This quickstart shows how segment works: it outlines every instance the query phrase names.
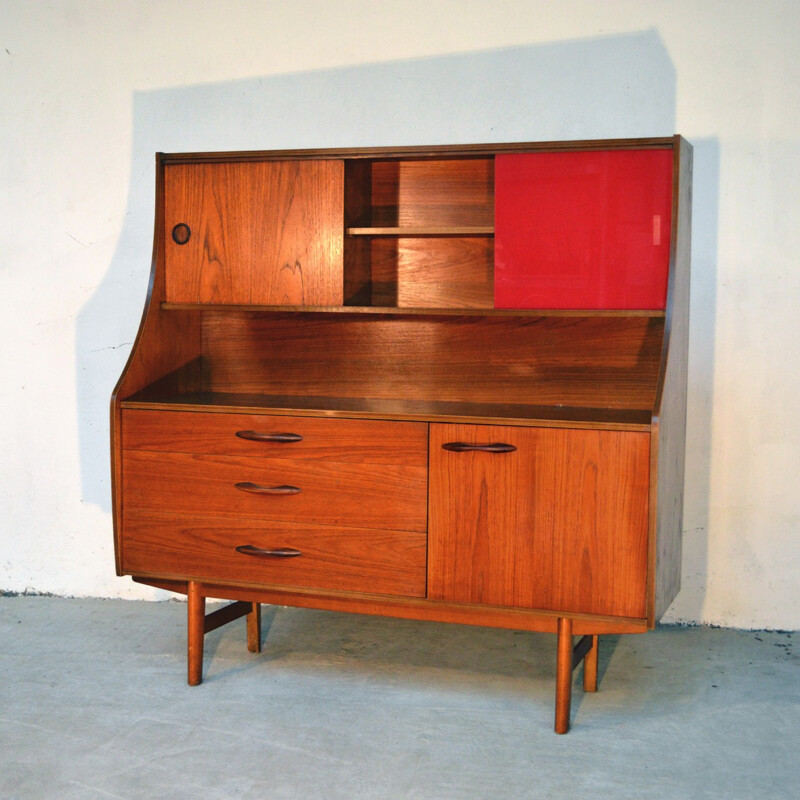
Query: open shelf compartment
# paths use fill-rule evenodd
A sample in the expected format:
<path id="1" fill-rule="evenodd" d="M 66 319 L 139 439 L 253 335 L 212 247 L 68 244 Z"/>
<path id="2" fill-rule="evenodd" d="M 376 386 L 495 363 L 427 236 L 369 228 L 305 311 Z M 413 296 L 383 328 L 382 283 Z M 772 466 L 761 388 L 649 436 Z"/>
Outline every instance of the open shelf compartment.
<path id="1" fill-rule="evenodd" d="M 444 159 L 383 159 L 345 162 L 345 233 L 344 242 L 345 304 L 406 308 L 493 308 L 494 278 L 494 157 L 472 157 Z"/>
<path id="2" fill-rule="evenodd" d="M 290 313 L 207 309 L 199 314 L 200 356 L 184 368 L 124 399 L 126 403 L 201 405 L 250 409 L 279 408 L 284 413 L 320 412 L 406 419 L 493 419 L 506 421 L 648 426 L 656 394 L 664 329 L 663 316 L 563 316 L 379 314 Z"/>

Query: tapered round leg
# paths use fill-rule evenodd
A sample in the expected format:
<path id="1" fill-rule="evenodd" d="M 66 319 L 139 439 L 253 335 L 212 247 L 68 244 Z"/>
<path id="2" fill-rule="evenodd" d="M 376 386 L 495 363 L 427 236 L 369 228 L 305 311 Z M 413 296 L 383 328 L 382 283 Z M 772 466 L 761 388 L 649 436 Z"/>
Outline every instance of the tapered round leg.
<path id="1" fill-rule="evenodd" d="M 572 620 L 567 618 L 559 618 L 558 625 L 556 692 L 555 715 L 555 733 L 564 734 L 568 732 L 570 723 L 572 676 L 572 659 L 573 655 L 572 638 Z"/>
<path id="2" fill-rule="evenodd" d="M 248 651 L 255 653 L 261 653 L 261 607 L 260 603 L 252 603 L 252 610 L 248 613 L 246 618 L 247 624 L 247 633 Z"/>
<path id="3" fill-rule="evenodd" d="M 585 657 L 584 662 L 584 668 L 583 687 L 586 692 L 597 692 L 598 665 L 599 647 L 599 635 L 592 635 L 592 647 Z"/>
<path id="4" fill-rule="evenodd" d="M 202 681 L 205 614 L 205 598 L 201 593 L 199 584 L 195 582 L 189 582 L 188 587 L 188 685 L 199 685 Z"/>

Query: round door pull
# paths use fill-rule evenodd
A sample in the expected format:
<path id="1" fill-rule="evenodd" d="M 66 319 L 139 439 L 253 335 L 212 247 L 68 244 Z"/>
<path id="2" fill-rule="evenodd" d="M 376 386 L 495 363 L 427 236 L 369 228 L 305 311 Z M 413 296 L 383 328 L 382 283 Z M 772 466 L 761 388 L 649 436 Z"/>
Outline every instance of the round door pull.
<path id="1" fill-rule="evenodd" d="M 172 230 L 172 238 L 175 243 L 179 245 L 185 245 L 189 240 L 191 236 L 191 229 L 186 223 L 179 223 L 174 226 Z"/>

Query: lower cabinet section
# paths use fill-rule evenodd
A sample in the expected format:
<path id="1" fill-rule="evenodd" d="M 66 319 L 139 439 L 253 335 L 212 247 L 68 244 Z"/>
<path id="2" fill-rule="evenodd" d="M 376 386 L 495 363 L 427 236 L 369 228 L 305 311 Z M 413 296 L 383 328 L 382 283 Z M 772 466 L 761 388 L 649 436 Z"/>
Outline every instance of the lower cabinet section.
<path id="1" fill-rule="evenodd" d="M 633 432 L 471 425 L 431 424 L 430 433 L 428 597 L 435 600 L 615 616 L 642 617 L 646 615 L 647 547 L 649 479 L 649 434 Z"/>
<path id="2" fill-rule="evenodd" d="M 650 437 L 647 432 L 286 417 L 139 411 L 123 417 L 122 485 L 125 502 L 122 517 L 122 567 L 126 573 L 174 578 L 425 598 L 429 601 L 636 619 L 647 617 L 647 592 Z M 291 430 L 291 441 L 263 441 L 267 437 L 286 439 Z"/>
<path id="3" fill-rule="evenodd" d="M 126 535 L 123 555 L 124 571 L 134 574 L 173 576 L 211 581 L 224 581 L 294 587 L 424 597 L 426 582 L 426 537 L 424 532 L 416 532 L 284 523 L 199 517 L 180 517 L 170 514 L 131 511 L 124 514 Z"/>

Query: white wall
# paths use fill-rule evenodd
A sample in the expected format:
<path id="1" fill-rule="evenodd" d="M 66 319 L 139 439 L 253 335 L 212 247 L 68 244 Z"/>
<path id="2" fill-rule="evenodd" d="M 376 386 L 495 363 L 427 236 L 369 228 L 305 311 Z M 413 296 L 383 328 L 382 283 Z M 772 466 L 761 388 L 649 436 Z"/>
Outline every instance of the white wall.
<path id="1" fill-rule="evenodd" d="M 2 462 L 0 466 L 0 590 L 153 598 L 161 595 L 113 575 L 107 443 L 107 400 L 134 338 L 145 294 L 152 238 L 154 151 L 401 144 L 683 134 L 696 145 L 689 420 L 683 590 L 667 618 L 745 627 L 800 628 L 800 491 L 798 272 L 800 198 L 799 3 L 770 1 L 648 0 L 609 1 L 481 0 L 287 0 L 283 2 L 4 0 L 0 4 L 0 264 L 2 279 Z"/>

